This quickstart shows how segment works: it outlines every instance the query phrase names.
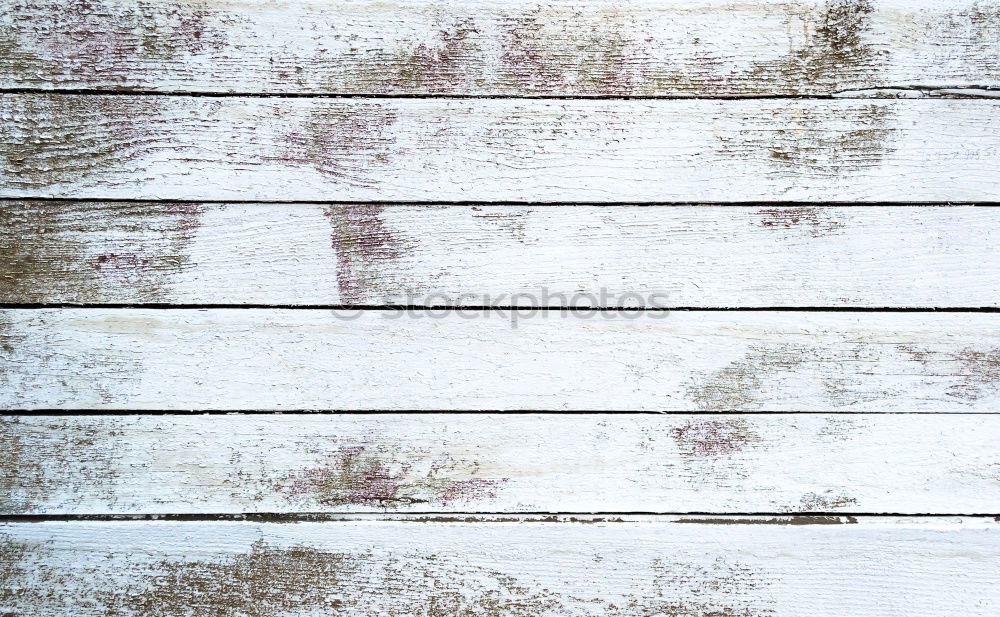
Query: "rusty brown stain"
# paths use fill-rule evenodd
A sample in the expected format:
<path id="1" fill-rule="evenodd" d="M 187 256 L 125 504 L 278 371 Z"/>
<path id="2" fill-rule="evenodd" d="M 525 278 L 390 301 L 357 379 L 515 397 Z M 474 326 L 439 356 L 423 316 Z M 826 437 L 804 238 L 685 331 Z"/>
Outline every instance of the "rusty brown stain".
<path id="1" fill-rule="evenodd" d="M 745 78 L 757 84 L 777 83 L 786 84 L 796 90 L 805 86 L 810 92 L 820 88 L 827 90 L 845 90 L 854 87 L 868 87 L 879 82 L 880 75 L 888 61 L 889 52 L 877 48 L 868 42 L 871 35 L 871 17 L 876 11 L 873 0 L 827 0 L 820 12 L 799 16 L 790 12 L 787 17 L 790 23 L 800 17 L 810 28 L 804 44 L 778 60 L 755 63 Z M 792 11 L 800 10 L 796 6 Z"/>
<path id="2" fill-rule="evenodd" d="M 409 92 L 445 93 L 460 90 L 470 77 L 469 67 L 476 64 L 482 53 L 477 37 L 479 32 L 473 18 L 461 17 L 440 25 L 432 41 L 423 41 L 391 52 L 379 51 L 362 63 L 363 69 L 351 73 L 351 80 L 370 82 L 376 93 Z"/>
<path id="3" fill-rule="evenodd" d="M 191 58 L 224 58 L 219 80 L 236 79 L 230 73 L 250 71 L 276 86 L 293 82 L 302 90 L 347 94 L 382 93 L 464 94 L 493 91 L 528 94 L 664 94 L 707 95 L 814 94 L 840 90 L 892 87 L 883 77 L 893 52 L 873 19 L 877 12 L 875 0 L 830 0 L 820 3 L 787 3 L 766 9 L 769 15 L 782 10 L 786 29 L 805 31 L 804 39 L 777 59 L 752 60 L 749 69 L 735 68 L 724 50 L 700 49 L 711 31 L 668 32 L 665 40 L 656 40 L 662 26 L 651 10 L 615 7 L 553 6 L 467 11 L 427 7 L 438 13 L 418 40 L 395 40 L 391 34 L 340 30 L 337 20 L 319 20 L 335 32 L 314 34 L 313 49 L 297 56 L 268 55 L 266 42 L 229 41 L 229 33 L 248 17 L 243 10 L 210 2 L 100 4 L 87 0 L 68 0 L 55 12 L 51 3 L 15 0 L 13 14 L 26 16 L 27 25 L 16 21 L 0 31 L 0 71 L 21 83 L 48 84 L 54 81 L 85 84 L 96 83 L 124 90 L 162 82 L 166 77 L 192 79 L 184 64 Z M 882 11 L 877 20 L 897 25 L 890 34 L 919 36 L 931 37 L 937 45 L 922 62 L 932 68 L 936 59 L 955 61 L 955 52 L 971 69 L 988 70 L 994 66 L 1000 26 L 999 8 L 981 1 L 959 11 Z M 738 3 L 732 6 L 675 6 L 669 11 L 678 16 L 697 14 L 707 23 L 735 10 L 751 17 L 762 14 L 761 7 Z M 333 54 L 323 44 L 327 37 L 360 39 L 367 43 Z M 381 38 L 388 48 L 365 49 Z M 136 71 L 136 59 L 142 60 L 142 71 Z"/>
<path id="4" fill-rule="evenodd" d="M 131 204 L 79 203 L 69 207 L 63 204 L 24 201 L 8 203 L 0 213 L 0 249 L 9 258 L 0 265 L 0 298 L 8 302 L 31 302 L 170 301 L 169 287 L 172 276 L 190 266 L 188 247 L 194 238 L 205 206 L 200 204 L 174 203 L 141 203 Z"/>
<path id="5" fill-rule="evenodd" d="M 22 603 L 30 605 L 37 609 L 31 590 L 24 585 L 20 583 L 35 570 L 29 562 L 30 555 L 42 553 L 41 548 L 24 542 L 20 542 L 11 538 L 0 532 L 0 607 L 12 607 Z M 3 612 L 1 617 L 20 617 L 18 612 Z"/>
<path id="6" fill-rule="evenodd" d="M 140 298 L 144 300 L 165 302 L 171 299 L 169 289 L 171 277 L 191 266 L 188 249 L 196 234 L 206 208 L 205 204 L 187 203 L 149 204 L 128 205 L 124 208 L 116 208 L 118 217 L 126 219 L 109 221 L 109 228 L 124 231 L 128 240 L 120 245 L 133 248 L 122 252 L 107 251 L 97 255 L 93 265 L 102 290 L 127 289 L 126 295 Z M 151 232 L 155 234 L 151 240 L 135 241 Z M 137 231 L 146 231 L 141 236 Z"/>
<path id="7" fill-rule="evenodd" d="M 819 494 L 814 492 L 810 492 L 803 495 L 800 501 L 801 508 L 807 511 L 826 512 L 841 508 L 858 505 L 856 499 L 843 494 Z"/>
<path id="8" fill-rule="evenodd" d="M 34 505 L 31 501 L 43 501 L 51 491 L 51 486 L 45 480 L 46 468 L 26 442 L 18 419 L 11 417 L 0 418 L 0 511 L 17 514 L 27 512 L 33 509 Z M 0 547 L 0 555 L 7 556 Z"/>
<path id="9" fill-rule="evenodd" d="M 559 67 L 553 65 L 548 57 L 545 38 L 541 35 L 542 23 L 532 14 L 516 16 L 506 16 L 503 21 L 504 36 L 502 46 L 501 59 L 506 69 L 508 78 L 519 84 L 530 84 L 539 89 L 551 90 L 561 86 L 564 78 Z"/>
<path id="10" fill-rule="evenodd" d="M 554 591 L 523 575 L 516 576 L 470 565 L 461 566 L 421 555 L 391 562 L 386 569 L 386 587 L 395 592 L 382 610 L 391 617 L 413 615 L 412 601 L 427 607 L 426 615 L 436 617 L 466 616 L 471 617 L 534 617 L 541 614 L 586 615 L 605 615 L 611 617 L 641 617 L 657 615 L 676 617 L 716 615 L 726 617 L 765 617 L 774 613 L 764 595 L 770 582 L 759 570 L 738 562 L 719 559 L 709 566 L 682 561 L 654 560 L 647 570 L 633 573 L 639 589 L 615 599 L 602 598 L 599 592 L 590 597 L 579 597 Z M 710 591 L 715 597 L 704 597 Z"/>
<path id="11" fill-rule="evenodd" d="M 29 202 L 11 202 L 0 209 L 0 250 L 5 258 L 0 264 L 0 296 L 5 302 L 18 303 L 50 300 L 45 295 L 56 292 L 61 294 L 68 290 L 80 300 L 92 298 L 99 293 L 93 271 L 85 262 L 85 246 L 71 234 L 61 233 L 66 221 L 64 208 Z"/>
<path id="12" fill-rule="evenodd" d="M 560 607 L 559 597 L 545 590 L 534 591 L 512 576 L 466 564 L 460 567 L 439 561 L 435 555 L 408 555 L 376 559 L 371 554 L 329 552 L 306 546 L 282 548 L 258 540 L 248 552 L 213 560 L 163 560 L 143 575 L 136 567 L 137 582 L 125 589 L 97 593 L 103 615 L 142 615 L 152 617 L 186 614 L 202 614 L 217 617 L 262 617 L 299 611 L 325 611 L 329 614 L 377 614 L 393 617 L 418 614 L 433 617 L 460 615 L 471 617 L 532 617 Z"/>
<path id="13" fill-rule="evenodd" d="M 43 423 L 34 422 L 27 424 L 14 417 L 0 417 L 0 511 L 14 514 L 44 511 L 50 498 L 58 498 L 60 505 L 76 504 L 83 496 L 99 498 L 111 503 L 115 500 L 114 482 L 117 477 L 121 451 L 116 440 L 112 439 L 114 432 L 114 422 L 91 426 L 68 418 L 54 418 Z"/>
<path id="14" fill-rule="evenodd" d="M 896 349 L 906 355 L 911 360 L 925 366 L 934 359 L 935 354 L 931 350 L 918 347 L 918 346 L 910 344 L 898 344 Z"/>
<path id="15" fill-rule="evenodd" d="M 66 81 L 86 84 L 93 79 L 112 82 L 124 90 L 136 87 L 136 62 L 163 62 L 168 66 L 188 56 L 220 52 L 228 46 L 228 30 L 241 17 L 235 12 L 227 11 L 224 16 L 207 4 L 175 3 L 164 5 L 145 3 L 101 3 L 90 0 L 64 0 L 55 11 L 52 4 L 44 2 L 18 2 L 10 7 L 12 14 L 26 16 L 30 29 L 21 20 L 0 29 L 0 74 L 17 77 L 19 81 L 46 85 Z"/>
<path id="16" fill-rule="evenodd" d="M 813 525 L 825 525 L 858 524 L 855 516 L 818 516 L 800 515 L 799 516 L 773 517 L 706 518 L 691 518 L 679 519 L 677 523 L 692 524 L 733 525 L 790 525 L 794 526 Z"/>
<path id="17" fill-rule="evenodd" d="M 331 206 L 324 209 L 324 213 L 330 221 L 332 232 L 332 247 L 336 255 L 338 288 L 342 303 L 353 304 L 366 300 L 377 299 L 377 293 L 382 291 L 388 294 L 394 291 L 383 284 L 388 276 L 389 267 L 402 253 L 408 245 L 393 235 L 386 225 L 383 217 L 384 207 L 380 205 L 348 205 L 344 206 Z"/>
<path id="18" fill-rule="evenodd" d="M 996 391 L 1000 386 L 1000 348 L 982 350 L 971 348 L 966 348 L 953 355 L 954 360 L 958 362 L 960 371 L 957 376 L 961 378 L 961 382 L 948 388 L 947 394 L 953 397 L 973 401 L 980 399 L 989 392 Z"/>
<path id="19" fill-rule="evenodd" d="M 708 564 L 661 557 L 631 575 L 635 589 L 612 599 L 603 597 L 600 590 L 583 597 L 549 589 L 527 572 L 512 574 L 472 563 L 458 555 L 401 548 L 376 554 L 372 551 L 331 551 L 305 545 L 281 546 L 260 539 L 243 551 L 195 559 L 168 557 L 149 563 L 138 555 L 117 553 L 112 546 L 107 550 L 108 565 L 87 571 L 86 577 L 102 577 L 102 567 L 117 570 L 104 586 L 89 590 L 65 582 L 80 579 L 80 572 L 71 567 L 50 566 L 54 559 L 47 547 L 3 539 L 0 544 L 0 601 L 12 608 L 87 610 L 87 614 L 114 616 L 137 615 L 152 617 L 191 614 L 219 617 L 257 617 L 300 612 L 321 612 L 325 614 L 449 617 L 535 617 L 542 614 L 574 614 L 619 617 L 673 616 L 766 617 L 773 614 L 773 601 L 767 594 L 773 580 L 758 568 L 722 557 Z"/>
<path id="20" fill-rule="evenodd" d="M 502 210 L 492 209 L 485 211 L 482 207 L 474 206 L 471 210 L 471 214 L 474 219 L 482 220 L 508 233 L 512 239 L 522 244 L 526 242 L 525 220 L 534 210 L 528 209 L 520 209 L 512 210 L 506 208 Z"/>
<path id="21" fill-rule="evenodd" d="M 511 517 L 492 517 L 485 519 L 479 516 L 443 516 L 423 515 L 405 519 L 404 522 L 428 523 L 480 523 L 484 521 L 494 523 L 517 523 L 525 521 L 521 518 Z"/>
<path id="22" fill-rule="evenodd" d="M 716 133 L 717 146 L 722 156 L 757 161 L 781 170 L 794 171 L 808 177 L 841 176 L 877 167 L 885 156 L 894 150 L 894 139 L 897 129 L 892 125 L 897 111 L 893 104 L 877 102 L 854 103 L 831 107 L 820 106 L 810 103 L 763 106 L 756 116 L 748 117 L 734 134 Z"/>
<path id="23" fill-rule="evenodd" d="M 28 333 L 21 328 L 17 318 L 17 314 L 12 311 L 0 310 L 0 387 L 9 392 L 15 392 L 26 384 L 30 386 L 31 382 L 30 376 L 25 376 L 19 368 L 19 362 L 24 356 L 23 350 L 27 348 L 29 337 Z M 3 435 L 11 442 L 11 451 L 7 454 L 11 457 L 4 462 L 4 470 L 15 470 L 18 463 L 21 459 L 21 443 L 15 440 L 15 429 L 13 424 L 9 424 L 4 427 L 10 432 Z M 26 464 L 27 471 L 31 469 L 31 465 Z"/>
<path id="24" fill-rule="evenodd" d="M 759 218 L 759 226 L 771 229 L 802 229 L 814 237 L 825 236 L 842 228 L 844 224 L 831 216 L 828 210 L 815 207 L 779 207 L 759 208 L 756 213 Z"/>
<path id="25" fill-rule="evenodd" d="M 353 186 L 368 187 L 375 186 L 374 171 L 387 164 L 396 153 L 396 133 L 393 128 L 397 120 L 397 113 L 390 105 L 378 103 L 331 103 L 312 108 L 305 119 L 299 121 L 289 130 L 283 146 L 274 158 L 279 162 L 310 166 L 321 173 Z"/>
<path id="26" fill-rule="evenodd" d="M 630 35 L 635 30 L 634 15 L 624 16 L 617 10 L 600 12 L 584 22 L 589 27 L 580 27 L 579 14 L 554 22 L 542 17 L 542 7 L 513 15 L 507 14 L 500 16 L 500 69 L 502 83 L 516 84 L 519 91 L 542 94 L 554 91 L 566 91 L 578 94 L 634 94 L 640 82 L 640 69 L 645 59 L 642 46 Z"/>
<path id="27" fill-rule="evenodd" d="M 99 591 L 95 594 L 105 615 L 142 615 L 150 617 L 193 614 L 217 617 L 266 617 L 298 611 L 323 610 L 339 612 L 345 605 L 343 586 L 357 576 L 364 557 L 299 546 L 279 548 L 258 540 L 247 552 L 215 560 L 164 560 L 155 565 L 153 575 L 136 573 L 137 581 L 124 589 L 109 591 Z"/>
<path id="28" fill-rule="evenodd" d="M 435 523 L 550 523 L 565 524 L 569 523 L 584 524 L 626 523 L 631 522 L 621 517 L 588 516 L 582 517 L 559 515 L 550 515 L 540 517 L 536 515 L 513 515 L 509 516 L 481 515 L 455 516 L 445 515 L 417 515 L 399 519 L 402 522 Z"/>
<path id="29" fill-rule="evenodd" d="M 928 31 L 947 33 L 950 38 L 968 41 L 963 47 L 964 54 L 970 55 L 977 64 L 995 68 L 997 56 L 997 41 L 1000 41 L 1000 5 L 989 2 L 976 2 L 957 11 L 950 11 L 935 17 L 927 27 Z M 948 47 L 941 50 L 950 59 Z"/>
<path id="30" fill-rule="evenodd" d="M 388 617 L 403 617 L 420 613 L 429 617 L 450 617 L 456 615 L 471 617 L 531 617 L 565 609 L 564 599 L 561 595 L 528 583 L 508 574 L 468 564 L 464 567 L 441 562 L 435 556 L 415 555 L 405 559 L 391 560 L 385 570 L 385 587 L 391 594 L 380 612 Z"/>
<path id="31" fill-rule="evenodd" d="M 727 366 L 702 377 L 694 378 L 687 388 L 688 394 L 699 409 L 706 411 L 728 411 L 754 409 L 761 405 L 769 397 L 764 396 L 766 387 L 782 374 L 790 372 L 803 363 L 804 350 L 785 345 L 771 347 L 751 346 L 742 359 L 732 362 Z"/>
<path id="32" fill-rule="evenodd" d="M 750 424 L 744 418 L 728 418 L 721 420 L 691 420 L 670 430 L 671 436 L 682 450 L 689 455 L 703 457 L 714 457 L 731 455 L 740 452 L 748 445 L 759 440 L 758 435 L 750 428 Z"/>
<path id="33" fill-rule="evenodd" d="M 946 394 L 951 397 L 968 401 L 977 401 L 987 394 L 1000 388 L 1000 347 L 980 349 L 968 347 L 956 351 L 929 348 L 913 344 L 898 344 L 895 348 L 920 367 L 920 374 L 935 377 L 949 376 L 956 381 L 946 389 Z"/>
<path id="34" fill-rule="evenodd" d="M 152 102 L 147 99 L 122 98 L 109 96 L 54 95 L 28 95 L 12 98 L 4 111 L 13 116 L 0 124 L 0 140 L 5 144 L 1 149 L 8 173 L 7 181 L 16 189 L 43 189 L 58 185 L 83 183 L 106 170 L 122 166 L 142 152 L 152 132 L 157 130 L 153 123 L 144 121 L 143 117 L 152 115 Z"/>
<path id="35" fill-rule="evenodd" d="M 719 557 L 709 564 L 695 563 L 663 557 L 654 559 L 648 573 L 636 573 L 643 588 L 641 592 L 627 595 L 621 602 L 595 602 L 596 614 L 617 617 L 767 617 L 774 615 L 773 602 L 766 593 L 772 583 L 771 578 L 758 568 L 739 561 Z"/>
<path id="36" fill-rule="evenodd" d="M 111 345 L 75 345 L 72 354 L 66 353 L 66 338 L 69 333 L 65 328 L 52 328 L 46 323 L 47 317 L 66 309 L 46 309 L 37 313 L 20 311 L 0 311 L 0 384 L 16 394 L 12 398 L 14 409 L 24 405 L 31 406 L 38 391 L 50 391 L 57 401 L 70 401 L 79 405 L 94 395 L 105 404 L 122 404 L 122 399 L 136 384 L 144 369 L 143 355 L 139 349 L 121 344 L 121 338 L 116 337 Z M 93 326 L 109 325 L 108 332 L 117 335 L 116 317 L 97 317 L 88 323 Z M 74 374 L 74 380 L 64 379 L 66 374 Z M 126 336 L 131 334 L 126 330 L 119 333 Z"/>
<path id="37" fill-rule="evenodd" d="M 817 435 L 826 440 L 842 442 L 849 442 L 856 438 L 857 434 L 866 432 L 869 428 L 867 419 L 863 417 L 845 417 L 842 415 L 833 415 L 825 417 L 822 428 L 818 431 Z"/>
<path id="38" fill-rule="evenodd" d="M 342 446 L 332 453 L 321 465 L 289 474 L 279 482 L 279 488 L 291 501 L 312 500 L 327 506 L 355 505 L 386 508 L 398 508 L 420 503 L 447 505 L 493 499 L 508 478 L 454 477 L 458 475 L 475 476 L 478 464 L 445 456 L 432 457 L 428 464 L 418 465 L 388 447 L 365 444 Z"/>
<path id="39" fill-rule="evenodd" d="M 725 60 L 712 52 L 701 50 L 679 67 L 654 60 L 650 48 L 657 46 L 654 38 L 636 39 L 634 33 L 642 30 L 643 14 L 616 9 L 585 13 L 582 9 L 556 17 L 543 8 L 499 15 L 501 83 L 521 93 L 617 94 L 658 94 L 683 93 L 696 95 L 778 93 L 812 93 L 876 85 L 888 61 L 888 52 L 869 43 L 874 5 L 871 0 L 831 0 L 816 10 L 786 4 L 788 26 L 800 23 L 809 27 L 805 42 L 777 60 L 754 62 L 750 69 L 724 73 Z M 677 11 L 715 14 L 718 10 L 694 7 Z M 685 44 L 697 51 L 700 41 L 697 37 Z M 981 15 L 968 20 L 986 21 Z"/>
<path id="40" fill-rule="evenodd" d="M 803 105 L 785 105 L 762 112 L 763 117 L 749 119 L 735 137 L 723 136 L 719 138 L 722 151 L 743 158 L 756 159 L 776 168 L 801 170 L 814 175 L 841 175 L 877 166 L 884 157 L 892 151 L 896 129 L 891 126 L 896 113 L 891 105 L 869 104 L 839 109 L 835 112 Z M 802 90 L 807 92 L 869 87 L 876 83 L 888 59 L 888 53 L 867 43 L 871 27 L 869 18 L 876 11 L 872 0 L 828 0 L 821 16 L 806 19 L 812 28 L 805 44 L 779 60 L 757 64 L 745 77 L 752 84 L 786 84 L 795 92 Z"/>

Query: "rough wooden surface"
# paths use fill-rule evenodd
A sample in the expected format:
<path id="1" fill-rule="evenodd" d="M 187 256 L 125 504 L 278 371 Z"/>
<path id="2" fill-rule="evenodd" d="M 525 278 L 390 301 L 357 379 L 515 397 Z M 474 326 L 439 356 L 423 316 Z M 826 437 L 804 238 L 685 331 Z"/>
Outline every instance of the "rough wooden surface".
<path id="1" fill-rule="evenodd" d="M 583 617 L 826 617 L 838 615 L 881 617 L 995 616 L 1000 608 L 1000 570 L 992 566 L 1000 559 L 1000 531 L 993 519 L 931 518 L 721 519 L 665 518 L 591 524 L 564 522 L 483 523 L 478 521 L 432 524 L 412 520 L 271 524 L 232 522 L 115 522 L 11 524 L 0 526 L 0 609 L 15 615 L 95 617 L 163 616 L 260 617 L 279 615 L 530 617 L 578 616 Z"/>
<path id="2" fill-rule="evenodd" d="M 306 0 L 259 2 L 207 0 L 149 0 L 138 4 L 124 0 L 10 0 L 0 11 L 0 87 L 134 89 L 165 91 L 369 94 L 738 96 L 823 94 L 877 88 L 1000 86 L 997 44 L 1000 28 L 1000 5 L 994 0 L 694 0 L 603 0 L 357 1 L 313 2 Z"/>
<path id="3" fill-rule="evenodd" d="M 7 202 L 0 211 L 0 294 L 1 302 L 241 304 L 494 305 L 602 305 L 714 307 L 807 306 L 856 307 L 996 307 L 1000 298 L 1000 209 L 968 207 L 698 206 L 657 207 L 543 206 L 410 206 L 287 204 Z"/>
<path id="4" fill-rule="evenodd" d="M 1000 399 L 1000 335 L 994 314 L 969 313 L 654 312 L 547 312 L 472 311 L 441 313 L 385 311 L 246 309 L 92 309 L 7 309 L 0 313 L 0 404 L 5 408 L 173 410 L 211 409 L 476 410 L 700 410 L 994 412 Z"/>
<path id="5" fill-rule="evenodd" d="M 632 201 L 913 201 L 1000 200 L 1000 100 L 596 100 L 286 99 L 18 94 L 0 96 L 0 197 L 169 198 L 198 200 L 495 201 L 627 202 Z"/>
<path id="6" fill-rule="evenodd" d="M 1000 416 L 923 414 L 637 415 L 404 414 L 394 415 L 29 416 L 0 418 L 0 514 L 72 514 L 378 512 L 656 512 L 925 513 L 946 514 L 1000 511 L 1000 497 L 994 489 L 1000 478 Z"/>
<path id="7" fill-rule="evenodd" d="M 878 308 L 1000 307 L 999 209 L 951 204 L 1000 200 L 1000 0 L 330 0 L 9 0 L 0 14 L 0 303 L 0 437 L 0 617 L 272 617 L 296 615 L 420 617 L 994 617 L 1000 606 L 1000 505 L 1000 328 L 990 311 L 890 312 Z M 806 309 L 793 311 L 425 312 L 208 308 L 27 308 L 34 303 L 329 305 L 520 305 L 578 294 L 576 304 Z M 194 414 L 186 411 L 341 411 L 328 414 Z M 859 312 L 813 311 L 809 307 L 877 309 Z"/>

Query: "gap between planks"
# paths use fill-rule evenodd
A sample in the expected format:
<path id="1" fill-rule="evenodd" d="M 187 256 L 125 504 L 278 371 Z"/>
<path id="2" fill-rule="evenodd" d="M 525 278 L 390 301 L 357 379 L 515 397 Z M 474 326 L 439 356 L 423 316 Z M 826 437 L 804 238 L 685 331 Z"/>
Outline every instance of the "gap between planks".
<path id="1" fill-rule="evenodd" d="M 811 201 L 789 200 L 719 201 L 704 200 L 674 201 L 611 201 L 607 202 L 578 200 L 564 201 L 542 201 L 520 200 L 514 201 L 446 200 L 423 201 L 418 200 L 285 200 L 233 199 L 198 200 L 169 198 L 72 197 L 50 196 L 24 197 L 0 195 L 0 202 L 33 203 L 66 203 L 161 204 L 188 204 L 193 202 L 208 205 L 240 204 L 245 205 L 321 205 L 339 206 L 362 205 L 374 206 L 457 207 L 479 206 L 500 207 L 573 206 L 596 207 L 642 207 L 657 208 L 702 206 L 711 207 L 719 206 L 752 208 L 757 207 L 855 207 L 860 208 L 883 207 L 981 207 L 988 208 L 1000 206 L 1000 201 L 973 201 L 951 200 L 915 201 Z"/>
<path id="2" fill-rule="evenodd" d="M 63 514 L 59 515 L 31 514 L 0 515 L 0 523 L 103 522 L 155 521 L 174 522 L 236 522 L 290 524 L 306 522 L 355 522 L 360 521 L 426 523 L 515 523 L 606 524 L 648 522 L 672 519 L 676 522 L 710 524 L 768 524 L 807 525 L 856 524 L 867 519 L 872 522 L 890 519 L 943 519 L 956 518 L 1000 521 L 1000 513 L 856 513 L 846 514 L 842 512 L 749 512 L 737 514 L 722 514 L 715 512 L 534 512 L 527 513 L 481 512 L 477 513 L 428 511 L 402 514 L 346 513 L 241 513 L 207 514 L 170 513 L 162 514 Z"/>
<path id="3" fill-rule="evenodd" d="M 776 306 L 731 306 L 709 307 L 684 306 L 670 307 L 585 306 L 577 307 L 522 305 L 384 305 L 338 304 L 325 305 L 307 304 L 234 303 L 226 304 L 211 303 L 197 304 L 146 303 L 0 303 L 0 310 L 83 309 L 141 309 L 164 310 L 201 310 L 224 309 L 258 310 L 265 309 L 300 310 L 401 311 L 436 311 L 453 310 L 476 311 L 512 311 L 623 312 L 635 313 L 642 312 L 802 312 L 937 313 L 1000 313 L 1000 307 L 906 307 L 804 306 L 798 307 Z"/>
<path id="4" fill-rule="evenodd" d="M 586 94 L 564 95 L 543 94 L 537 95 L 475 94 L 388 94 L 372 93 L 274 92 L 233 91 L 229 92 L 165 91 L 142 89 L 78 89 L 56 88 L 0 88 L 0 94 L 52 94 L 86 96 L 155 96 L 174 97 L 290 99 L 297 98 L 330 99 L 427 99 L 450 100 L 603 100 L 611 101 L 620 100 L 654 101 L 663 100 L 715 100 L 719 101 L 762 100 L 862 100 L 884 98 L 899 98 L 933 100 L 950 98 L 973 99 L 992 99 L 1000 97 L 1000 89 L 988 86 L 974 85 L 932 87 L 896 86 L 858 90 L 848 90 L 826 94 L 797 95 L 792 94 L 740 95 L 638 95 Z"/>
<path id="5" fill-rule="evenodd" d="M 900 411 L 827 411 L 819 410 L 797 411 L 765 410 L 730 411 L 698 410 L 694 411 L 676 410 L 640 411 L 632 410 L 599 410 L 577 409 L 569 410 L 535 409 L 428 410 L 414 409 L 310 409 L 306 408 L 296 409 L 182 410 L 109 409 L 13 408 L 0 409 L 0 416 L 128 416 L 265 415 L 388 415 L 453 415 L 528 414 L 569 416 L 578 415 L 635 415 L 639 416 L 700 415 L 730 415 L 734 416 L 755 415 L 842 415 L 852 417 L 863 415 L 906 415 L 921 416 L 936 415 L 959 416 L 992 416 L 996 412 L 988 411 L 922 412 Z"/>

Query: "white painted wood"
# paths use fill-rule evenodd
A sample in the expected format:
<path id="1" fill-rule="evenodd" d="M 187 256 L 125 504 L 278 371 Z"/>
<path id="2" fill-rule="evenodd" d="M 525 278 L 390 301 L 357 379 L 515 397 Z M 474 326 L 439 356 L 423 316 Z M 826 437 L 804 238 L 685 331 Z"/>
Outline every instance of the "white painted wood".
<path id="1" fill-rule="evenodd" d="M 993 415 L 886 414 L 694 415 L 550 415 L 408 414 L 401 415 L 21 416 L 0 418 L 0 514 L 280 513 L 413 511 L 420 512 L 761 512 L 968 513 L 1000 511 L 1000 497 L 994 489 L 1000 477 L 1000 417 Z"/>
<path id="2" fill-rule="evenodd" d="M 642 0 L 490 0 L 324 1 L 148 0 L 138 4 L 124 0 L 104 0 L 68 4 L 59 0 L 21 0 L 0 7 L 0 87 L 136 89 L 215 92 L 563 95 L 603 95 L 612 94 L 689 96 L 821 94 L 869 88 L 1000 85 L 996 46 L 1000 23 L 1000 5 L 994 0 Z"/>
<path id="3" fill-rule="evenodd" d="M 92 522 L 7 524 L 0 527 L 4 584 L 0 589 L 0 609 L 23 616 L 191 616 L 340 615 L 362 616 L 409 615 L 637 617 L 661 616 L 882 617 L 995 616 L 1000 606 L 1000 532 L 992 519 L 953 518 L 821 519 L 719 519 L 714 523 L 698 523 L 696 518 L 629 518 L 622 522 L 589 524 L 545 521 L 428 523 L 417 520 L 269 524 L 238 522 Z"/>
<path id="4" fill-rule="evenodd" d="M 1000 209 L 975 207 L 695 206 L 660 207 L 542 206 L 407 206 L 291 204 L 226 204 L 9 202 L 0 206 L 0 250 L 9 257 L 0 262 L 0 302 L 239 304 L 516 305 L 601 304 L 601 290 L 605 291 L 604 305 L 717 307 L 804 306 L 861 307 L 996 307 L 1000 298 Z"/>
<path id="5" fill-rule="evenodd" d="M 657 312 L 527 311 L 475 311 L 435 312 L 251 309 L 174 310 L 98 309 L 10 309 L 0 312 L 0 404 L 4 408 L 175 410 L 207 409 L 478 410 L 700 410 L 994 412 L 1000 399 L 1000 375 L 997 370 L 1000 334 L 994 313 Z"/>
<path id="6" fill-rule="evenodd" d="M 1000 100 L 613 100 L 269 99 L 132 96 L 17 95 L 0 96 L 0 197 L 49 196 L 210 200 L 587 201 L 940 201 L 1000 199 Z"/>

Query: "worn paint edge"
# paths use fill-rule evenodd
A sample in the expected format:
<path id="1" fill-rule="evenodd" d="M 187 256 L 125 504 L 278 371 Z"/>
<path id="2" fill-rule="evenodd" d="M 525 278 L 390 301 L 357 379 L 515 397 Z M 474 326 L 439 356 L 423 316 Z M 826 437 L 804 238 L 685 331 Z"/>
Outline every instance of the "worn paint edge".
<path id="1" fill-rule="evenodd" d="M 381 514 L 369 513 L 347 514 L 297 513 L 215 514 L 204 515 L 184 514 L 56 515 L 0 515 L 0 526 L 12 524 L 38 524 L 72 522 L 120 523 L 135 522 L 158 523 L 288 524 L 311 523 L 351 523 L 362 522 L 385 523 L 486 524 L 514 523 L 519 524 L 635 524 L 760 525 L 798 526 L 809 525 L 862 525 L 883 524 L 904 521 L 915 524 L 944 521 L 972 523 L 981 523 L 986 527 L 1000 522 L 1000 515 L 993 513 L 985 514 L 963 513 L 946 514 L 936 513 L 860 513 L 847 515 L 843 513 L 748 513 L 733 515 L 710 513 L 668 513 L 646 512 L 618 513 L 483 513 L 469 514 L 461 513 L 420 512 L 401 514 Z"/>
<path id="2" fill-rule="evenodd" d="M 807 100 L 905 98 L 909 99 L 978 98 L 1000 98 L 1000 87 L 975 84 L 947 84 L 930 86 L 911 85 L 835 91 L 825 94 L 764 94 L 758 95 L 736 94 L 732 95 L 718 94 L 708 95 L 694 94 L 638 95 L 606 94 L 574 94 L 564 95 L 542 94 L 439 94 L 430 92 L 389 94 L 365 92 L 350 92 L 336 93 L 319 91 L 301 92 L 273 92 L 147 89 L 124 87 L 94 88 L 0 88 L 0 94 L 57 94 L 87 96 L 103 95 L 226 98 L 279 98 L 356 99 L 425 99 L 458 100 L 680 100 Z"/>

